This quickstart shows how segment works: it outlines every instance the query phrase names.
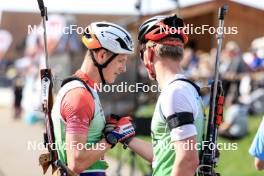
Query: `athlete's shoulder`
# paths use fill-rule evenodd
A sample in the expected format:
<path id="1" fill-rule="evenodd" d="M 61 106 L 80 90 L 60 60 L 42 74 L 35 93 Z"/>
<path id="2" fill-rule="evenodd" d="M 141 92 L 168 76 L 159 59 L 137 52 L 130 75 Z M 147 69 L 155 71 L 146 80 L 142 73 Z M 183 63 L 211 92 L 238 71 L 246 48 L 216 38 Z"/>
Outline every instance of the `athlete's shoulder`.
<path id="1" fill-rule="evenodd" d="M 71 105 L 72 107 L 76 108 L 85 107 L 83 106 L 88 106 L 88 107 L 94 104 L 94 100 L 92 94 L 85 89 L 87 88 L 81 87 L 77 87 L 75 88 L 70 90 L 65 94 L 63 98 L 62 103 L 66 103 Z"/>
<path id="2" fill-rule="evenodd" d="M 176 80 L 170 83 L 170 84 L 166 86 L 162 92 L 163 96 L 173 96 L 171 95 L 176 96 L 184 96 L 188 97 L 192 96 L 192 95 L 191 91 L 192 92 L 196 91 L 194 87 L 188 82 L 187 82 L 180 80 Z"/>

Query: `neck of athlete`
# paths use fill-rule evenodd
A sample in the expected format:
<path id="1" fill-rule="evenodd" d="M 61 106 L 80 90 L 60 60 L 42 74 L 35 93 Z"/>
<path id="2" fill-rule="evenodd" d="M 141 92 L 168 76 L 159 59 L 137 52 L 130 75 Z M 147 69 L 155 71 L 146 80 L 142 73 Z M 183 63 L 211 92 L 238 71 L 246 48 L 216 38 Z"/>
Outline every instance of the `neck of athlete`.
<path id="1" fill-rule="evenodd" d="M 156 73 L 156 79 L 161 89 L 163 88 L 168 81 L 172 80 L 175 76 L 175 74 L 177 74 L 181 73 L 182 69 L 181 70 L 180 62 L 178 61 L 173 60 L 169 58 L 162 58 L 157 60 L 154 65 Z"/>
<path id="2" fill-rule="evenodd" d="M 98 84 L 102 82 L 100 76 L 99 72 L 96 66 L 94 66 L 94 65 L 91 58 L 85 57 L 85 58 L 82 65 L 80 70 L 88 75 L 88 77 L 92 79 L 93 82 L 94 80 L 94 83 Z"/>

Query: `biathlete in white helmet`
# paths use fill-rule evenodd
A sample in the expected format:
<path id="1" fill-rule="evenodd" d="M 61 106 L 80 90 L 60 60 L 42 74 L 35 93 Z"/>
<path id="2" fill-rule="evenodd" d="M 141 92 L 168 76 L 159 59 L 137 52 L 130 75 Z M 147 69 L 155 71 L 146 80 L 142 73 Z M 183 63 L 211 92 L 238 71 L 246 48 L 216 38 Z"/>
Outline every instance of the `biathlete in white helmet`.
<path id="1" fill-rule="evenodd" d="M 73 171 L 81 176 L 104 176 L 108 165 L 104 159 L 106 151 L 114 147 L 117 142 L 124 142 L 135 134 L 130 117 L 125 117 L 118 121 L 110 119 L 117 128 L 105 128 L 107 121 L 103 112 L 97 92 L 94 84 L 107 83 L 113 83 L 118 76 L 126 71 L 126 63 L 130 54 L 133 54 L 133 44 L 131 36 L 126 30 L 119 26 L 108 22 L 92 22 L 86 29 L 82 37 L 82 43 L 86 46 L 87 50 L 84 60 L 80 69 L 75 73 L 73 77 L 64 80 L 56 98 L 52 111 L 52 119 L 54 126 L 55 139 L 57 146 L 59 159 Z"/>

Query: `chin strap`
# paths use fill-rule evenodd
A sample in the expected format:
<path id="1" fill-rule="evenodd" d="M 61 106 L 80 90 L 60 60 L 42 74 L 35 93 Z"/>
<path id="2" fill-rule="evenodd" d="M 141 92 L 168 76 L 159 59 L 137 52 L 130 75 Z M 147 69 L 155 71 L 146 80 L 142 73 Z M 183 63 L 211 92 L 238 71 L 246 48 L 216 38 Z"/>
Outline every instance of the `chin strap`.
<path id="1" fill-rule="evenodd" d="M 90 50 L 89 49 L 90 53 L 90 54 L 94 64 L 97 68 L 100 75 L 101 80 L 103 85 L 104 85 L 106 84 L 103 73 L 103 68 L 107 67 L 107 65 L 113 61 L 113 59 L 119 54 L 113 54 L 105 63 L 101 64 L 99 64 L 96 60 L 92 51 Z"/>

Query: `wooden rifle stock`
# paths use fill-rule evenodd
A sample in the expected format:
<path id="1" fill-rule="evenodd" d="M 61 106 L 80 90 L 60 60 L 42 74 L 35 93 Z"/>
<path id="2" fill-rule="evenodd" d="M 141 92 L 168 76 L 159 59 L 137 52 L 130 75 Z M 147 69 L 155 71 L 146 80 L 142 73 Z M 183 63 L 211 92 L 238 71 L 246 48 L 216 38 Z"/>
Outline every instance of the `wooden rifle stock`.
<path id="1" fill-rule="evenodd" d="M 38 2 L 39 8 L 41 13 L 44 31 L 44 38 L 45 60 L 45 68 L 40 70 L 41 82 L 41 92 L 42 108 L 45 115 L 46 129 L 46 133 L 44 133 L 44 144 L 47 148 L 49 152 L 49 153 L 44 154 L 40 155 L 39 160 L 39 164 L 42 166 L 44 175 L 46 173 L 50 165 L 52 166 L 52 175 L 55 176 L 77 176 L 77 174 L 72 171 L 63 163 L 59 160 L 58 156 L 57 147 L 55 142 L 55 138 L 53 124 L 51 114 L 53 103 L 53 98 L 52 89 L 53 85 L 52 80 L 52 74 L 48 64 L 47 38 L 46 37 L 46 20 L 48 20 L 47 11 L 47 9 L 44 4 L 43 0 L 37 0 Z"/>

